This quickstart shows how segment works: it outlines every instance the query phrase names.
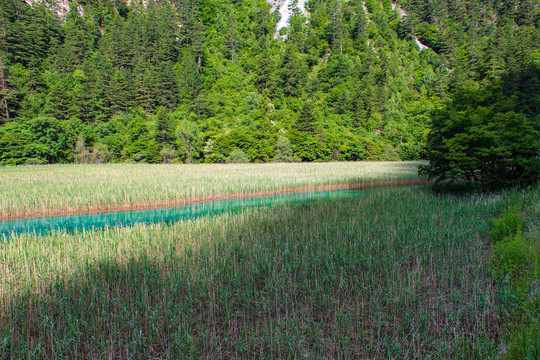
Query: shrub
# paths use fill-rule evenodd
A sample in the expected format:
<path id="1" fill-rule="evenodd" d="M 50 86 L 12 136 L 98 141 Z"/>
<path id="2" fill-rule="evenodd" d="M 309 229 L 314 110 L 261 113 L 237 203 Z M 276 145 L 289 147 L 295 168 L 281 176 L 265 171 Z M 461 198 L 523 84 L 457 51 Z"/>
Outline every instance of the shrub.
<path id="1" fill-rule="evenodd" d="M 177 151 L 172 147 L 173 146 L 167 145 L 163 147 L 163 148 L 160 152 L 160 156 L 161 156 L 164 163 L 171 163 L 173 159 L 175 159 L 177 156 Z"/>
<path id="2" fill-rule="evenodd" d="M 205 155 L 205 159 L 204 162 L 207 163 L 222 163 L 226 160 L 224 156 L 220 154 L 213 153 Z"/>
<path id="3" fill-rule="evenodd" d="M 492 220 L 491 229 L 489 235 L 492 241 L 496 243 L 503 241 L 504 238 L 517 234 L 521 231 L 522 221 L 518 212 L 514 209 L 508 209 L 503 212 L 503 216 L 499 219 Z"/>
<path id="4" fill-rule="evenodd" d="M 24 164 L 27 165 L 40 165 L 48 163 L 43 159 L 37 158 L 29 158 L 25 160 Z"/>
<path id="5" fill-rule="evenodd" d="M 494 270 L 497 275 L 503 277 L 507 274 L 511 274 L 512 278 L 516 277 L 524 271 L 526 267 L 528 258 L 524 244 L 524 240 L 522 234 L 517 234 L 510 238 L 504 238 L 505 241 L 497 243 L 493 246 L 493 250 L 492 265 Z"/>
<path id="6" fill-rule="evenodd" d="M 101 143 L 98 143 L 94 145 L 93 150 L 92 156 L 93 156 L 95 163 L 103 163 L 108 162 L 111 158 L 111 154 L 108 149 L 106 145 Z"/>
<path id="7" fill-rule="evenodd" d="M 275 153 L 274 162 L 299 162 L 301 159 L 293 153 L 290 140 L 283 135 L 279 137 L 275 147 Z"/>
<path id="8" fill-rule="evenodd" d="M 384 144 L 384 149 L 382 154 L 380 155 L 379 160 L 382 161 L 401 161 L 400 154 L 399 156 L 398 150 L 397 150 L 390 144 Z"/>
<path id="9" fill-rule="evenodd" d="M 505 329 L 505 344 L 508 350 L 503 357 L 509 359 L 528 359 L 539 358 L 540 351 L 539 322 L 538 309 L 540 305 L 540 297 L 537 292 L 537 282 L 539 270 L 537 232 L 528 230 L 524 233 L 524 221 L 516 209 L 506 209 L 501 218 L 493 221 L 489 234 L 493 244 L 491 248 L 492 253 L 491 264 L 493 275 L 497 278 L 498 290 L 498 301 L 501 305 L 502 322 Z"/>
<path id="10" fill-rule="evenodd" d="M 246 155 L 243 151 L 239 149 L 234 149 L 226 159 L 226 163 L 249 163 L 249 160 Z"/>

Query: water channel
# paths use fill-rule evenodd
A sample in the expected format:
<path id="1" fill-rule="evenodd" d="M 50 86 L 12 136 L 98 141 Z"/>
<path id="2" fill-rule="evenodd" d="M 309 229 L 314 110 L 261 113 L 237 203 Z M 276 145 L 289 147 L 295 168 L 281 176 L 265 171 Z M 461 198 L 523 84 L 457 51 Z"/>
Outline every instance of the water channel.
<path id="1" fill-rule="evenodd" d="M 236 212 L 249 208 L 260 208 L 284 205 L 294 205 L 326 200 L 356 197 L 368 193 L 364 190 L 325 190 L 323 191 L 316 191 L 289 193 L 275 195 L 207 202 L 174 207 L 129 211 L 49 217 L 7 221 L 0 221 L 0 239 L 26 233 L 41 235 L 45 235 L 54 231 L 61 231 L 72 232 L 119 226 L 131 226 L 135 224 L 140 224 L 160 222 L 171 223 L 179 220 L 218 214 L 226 212 Z"/>

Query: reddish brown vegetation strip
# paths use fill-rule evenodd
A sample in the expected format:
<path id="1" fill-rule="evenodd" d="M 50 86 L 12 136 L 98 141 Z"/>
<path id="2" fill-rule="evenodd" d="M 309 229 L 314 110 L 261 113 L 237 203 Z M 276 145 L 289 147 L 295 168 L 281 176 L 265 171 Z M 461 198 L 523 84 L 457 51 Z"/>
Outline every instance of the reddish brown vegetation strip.
<path id="1" fill-rule="evenodd" d="M 411 180 L 394 180 L 347 184 L 320 185 L 286 189 L 246 193 L 222 194 L 209 195 L 205 197 L 192 199 L 179 199 L 140 203 L 103 205 L 99 205 L 77 208 L 73 207 L 62 209 L 33 210 L 0 215 L 0 220 L 13 220 L 44 217 L 63 216 L 71 215 L 94 214 L 135 210 L 143 210 L 168 207 L 181 206 L 193 204 L 225 200 L 269 196 L 287 193 L 304 192 L 323 190 L 335 190 L 356 189 L 371 188 L 396 185 L 411 185 L 428 183 L 428 181 L 423 179 L 413 179 Z"/>

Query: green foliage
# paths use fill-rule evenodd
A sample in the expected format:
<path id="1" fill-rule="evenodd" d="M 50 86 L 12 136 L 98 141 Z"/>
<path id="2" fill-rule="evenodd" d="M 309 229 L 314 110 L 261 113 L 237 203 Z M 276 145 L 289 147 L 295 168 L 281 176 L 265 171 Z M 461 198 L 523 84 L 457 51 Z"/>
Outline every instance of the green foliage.
<path id="1" fill-rule="evenodd" d="M 420 172 L 431 178 L 435 178 L 439 181 L 450 180 L 464 181 L 468 183 L 478 183 L 487 188 L 498 188 L 519 185 L 523 186 L 535 182 L 538 178 L 540 167 L 538 152 L 540 136 L 533 123 L 523 115 L 514 111 L 514 103 L 504 96 L 500 86 L 493 86 L 480 89 L 468 89 L 457 92 L 450 103 L 443 108 L 434 112 L 432 129 L 428 139 L 428 157 L 430 164 L 421 168 Z"/>
<path id="2" fill-rule="evenodd" d="M 315 119 L 313 113 L 313 108 L 311 103 L 305 102 L 302 106 L 295 128 L 300 132 L 313 133 L 316 128 L 315 123 Z"/>
<path id="3" fill-rule="evenodd" d="M 243 151 L 239 149 L 234 149 L 226 159 L 226 163 L 249 163 L 249 159 Z"/>
<path id="4" fill-rule="evenodd" d="M 315 136 L 303 132 L 295 131 L 290 132 L 290 138 L 294 154 L 303 161 L 328 161 L 332 160 L 332 153 L 325 143 Z"/>
<path id="5" fill-rule="evenodd" d="M 526 209 L 532 217 L 527 220 L 532 222 L 533 229 L 526 230 L 526 223 L 517 210 L 513 208 L 506 209 L 500 219 L 493 220 L 489 235 L 492 244 L 491 249 L 491 269 L 498 282 L 499 290 L 499 301 L 502 305 L 501 310 L 504 328 L 504 338 L 508 345 L 508 351 L 503 358 L 512 359 L 528 359 L 537 358 L 540 353 L 540 334 L 539 330 L 540 319 L 538 311 L 540 304 L 540 293 L 537 282 L 540 266 L 540 245 L 538 241 L 538 229 L 533 226 L 538 221 L 537 204 L 536 209 L 526 204 Z M 538 197 L 534 195 L 532 201 L 537 203 Z"/>
<path id="6" fill-rule="evenodd" d="M 499 276 L 506 274 L 516 277 L 520 275 L 526 269 L 528 258 L 523 238 L 523 235 L 518 233 L 510 237 L 503 238 L 503 240 L 493 245 L 493 256 L 492 265 L 496 274 Z"/>
<path id="7" fill-rule="evenodd" d="M 185 163 L 192 163 L 198 161 L 203 157 L 203 150 L 204 140 L 202 135 L 196 124 L 189 120 L 186 120 L 179 124 L 176 130 L 176 136 L 178 147 L 178 154 Z"/>
<path id="8" fill-rule="evenodd" d="M 106 145 L 101 143 L 96 143 L 93 148 L 93 152 L 92 152 L 94 159 L 95 163 L 104 163 L 108 162 L 111 158 L 111 155 Z"/>
<path id="9" fill-rule="evenodd" d="M 492 220 L 491 226 L 489 234 L 491 240 L 495 243 L 502 242 L 503 239 L 511 237 L 521 232 L 523 222 L 520 216 L 518 211 L 515 209 L 506 209 L 503 213 L 501 218 Z"/>
<path id="10" fill-rule="evenodd" d="M 60 163 L 72 160 L 72 154 L 71 150 L 75 143 L 63 127 L 64 124 L 52 117 L 40 116 L 21 124 L 13 123 L 7 127 L 8 131 L 0 131 L 0 163 L 6 165 L 12 165 L 23 164 L 27 162 L 34 164 L 39 163 Z"/>
<path id="11" fill-rule="evenodd" d="M 514 360 L 525 359 L 536 359 L 540 358 L 540 331 L 537 323 L 533 323 L 532 325 L 524 326 L 514 332 L 512 338 L 511 343 L 505 358 Z"/>
<path id="12" fill-rule="evenodd" d="M 227 160 L 226 159 L 223 155 L 219 154 L 207 154 L 205 157 L 204 162 L 207 163 L 223 163 Z"/>
<path id="13" fill-rule="evenodd" d="M 420 153 L 421 149 L 419 144 L 412 143 L 401 143 L 399 146 L 399 152 L 401 155 L 401 159 L 405 161 L 410 161 L 419 160 L 420 158 Z"/>
<path id="14" fill-rule="evenodd" d="M 492 244 L 492 266 L 495 273 L 499 278 L 503 278 L 509 274 L 513 279 L 518 279 L 523 276 L 529 261 L 530 255 L 527 251 L 526 246 L 528 240 L 523 234 L 523 222 L 517 210 L 513 209 L 506 209 L 500 219 L 493 220 L 489 234 Z"/>
<path id="15" fill-rule="evenodd" d="M 275 146 L 275 151 L 274 162 L 298 162 L 301 160 L 293 152 L 290 141 L 287 137 L 283 135 L 279 137 Z"/>
<path id="16" fill-rule="evenodd" d="M 383 149 L 383 151 L 379 158 L 380 161 L 401 161 L 400 155 L 399 154 L 397 150 L 390 144 L 384 144 Z"/>
<path id="17" fill-rule="evenodd" d="M 74 151 L 73 149 L 73 154 L 77 163 L 81 164 L 85 164 L 90 163 L 90 162 L 92 158 L 91 154 L 87 147 L 86 147 L 83 139 L 79 139 L 76 144 Z"/>
<path id="18" fill-rule="evenodd" d="M 242 131 L 234 130 L 217 138 L 213 146 L 214 153 L 219 154 L 226 158 L 236 149 L 242 150 L 246 155 L 250 161 L 257 162 L 266 162 L 274 156 L 274 151 L 268 140 L 268 136 L 262 135 L 252 131 Z"/>
<path id="19" fill-rule="evenodd" d="M 381 156 L 383 149 L 378 143 L 370 139 L 365 139 L 365 146 L 364 144 L 366 154 L 365 156 L 365 160 L 370 161 L 378 161 Z"/>
<path id="20" fill-rule="evenodd" d="M 537 131 L 538 87 L 540 80 L 537 21 L 539 11 L 530 0 L 520 0 L 516 6 L 476 0 L 456 1 L 400 1 L 398 6 L 409 14 L 402 18 L 389 0 L 351 1 L 322 0 L 308 3 L 309 23 L 305 15 L 295 10 L 288 27 L 280 30 L 286 39 L 273 37 L 277 20 L 265 1 L 152 1 L 145 5 L 108 0 L 79 2 L 66 14 L 57 15 L 55 1 L 31 4 L 14 0 L 0 3 L 0 125 L 6 147 L 0 155 L 2 164 L 16 164 L 39 158 L 47 162 L 76 162 L 75 143 L 81 137 L 90 150 L 95 143 L 105 144 L 113 161 L 157 161 L 163 148 L 174 147 L 180 162 L 223 161 L 235 147 L 243 150 L 252 162 L 272 162 L 277 137 L 285 133 L 302 154 L 302 161 L 397 159 L 394 151 L 384 144 L 388 141 L 404 161 L 425 158 L 426 135 L 431 124 L 430 112 L 448 97 L 473 84 L 503 81 L 502 95 L 515 103 L 503 109 L 489 108 L 481 123 L 494 123 L 487 133 L 476 133 L 446 145 L 463 154 L 448 161 L 470 162 L 472 168 L 489 159 L 482 154 L 466 154 L 463 143 L 478 141 L 497 142 L 504 138 L 503 146 L 489 151 L 501 157 L 521 146 L 508 134 L 500 134 L 502 127 L 517 127 L 520 133 L 529 131 L 530 126 L 521 126 L 523 114 Z M 27 154 L 29 141 L 27 121 L 41 117 L 56 118 L 60 123 L 81 121 L 72 131 L 66 131 L 65 152 L 45 159 L 36 148 Z M 507 166 L 495 165 L 502 173 L 530 170 L 533 162 L 522 158 Z M 122 116 L 141 117 L 145 130 L 135 139 L 130 122 L 117 123 Z M 491 176 L 490 187 L 513 182 L 504 173 L 501 180 Z M 289 131 L 295 130 L 312 136 L 295 141 Z M 204 144 L 215 139 L 217 151 L 204 152 Z M 157 151 L 144 149 L 151 138 L 157 143 Z M 419 52 L 413 35 L 429 47 Z M 461 172 L 448 172 L 447 177 L 461 177 Z M 465 116 L 482 117 L 470 110 Z M 517 182 L 535 175 L 534 170 Z M 131 125 L 141 130 L 139 121 Z"/>
<path id="21" fill-rule="evenodd" d="M 143 153 L 144 157 L 144 161 L 151 163 L 158 163 L 162 161 L 162 159 L 159 150 L 158 145 L 155 140 L 154 141 L 153 139 L 148 142 L 144 148 L 144 152 Z"/>
<path id="22" fill-rule="evenodd" d="M 165 163 L 171 163 L 177 156 L 177 152 L 172 146 L 168 145 L 164 147 L 163 147 L 160 152 L 160 156 L 162 157 L 162 161 Z"/>

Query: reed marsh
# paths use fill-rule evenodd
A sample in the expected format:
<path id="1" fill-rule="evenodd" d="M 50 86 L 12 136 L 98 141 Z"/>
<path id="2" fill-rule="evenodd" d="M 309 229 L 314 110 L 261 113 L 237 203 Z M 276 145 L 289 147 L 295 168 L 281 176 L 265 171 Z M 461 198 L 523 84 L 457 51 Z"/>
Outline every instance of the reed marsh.
<path id="1" fill-rule="evenodd" d="M 158 224 L 67 234 L 59 232 L 46 236 L 20 235 L 0 244 L 0 358 L 245 358 L 490 358 L 501 352 L 499 307 L 493 282 L 488 270 L 490 260 L 487 239 L 491 218 L 513 203 L 533 203 L 538 200 L 538 191 L 459 196 L 437 195 L 422 186 L 408 189 L 386 190 L 359 198 L 241 212 L 178 222 L 172 225 Z"/>
<path id="2" fill-rule="evenodd" d="M 222 164 L 173 165 L 125 164 L 87 165 L 61 165 L 18 167 L 0 167 L 0 218 L 49 215 L 83 211 L 136 208 L 156 205 L 168 205 L 185 201 L 209 199 L 219 195 L 246 194 L 339 184 L 366 183 L 418 179 L 417 170 L 418 162 L 391 162 L 349 163 L 335 162 L 333 163 L 293 163 L 220 165 Z"/>

